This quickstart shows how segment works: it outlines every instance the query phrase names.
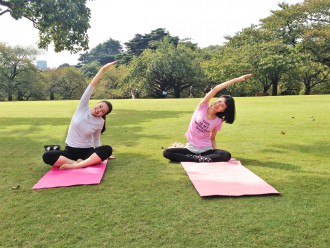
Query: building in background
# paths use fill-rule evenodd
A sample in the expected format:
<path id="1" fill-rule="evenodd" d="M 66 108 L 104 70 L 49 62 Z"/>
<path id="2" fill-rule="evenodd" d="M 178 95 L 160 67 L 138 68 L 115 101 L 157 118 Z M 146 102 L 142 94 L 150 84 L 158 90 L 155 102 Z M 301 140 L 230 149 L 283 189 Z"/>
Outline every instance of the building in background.
<path id="1" fill-rule="evenodd" d="M 40 70 L 42 70 L 42 71 L 47 69 L 47 61 L 43 60 L 37 60 L 36 63 L 37 68 Z"/>

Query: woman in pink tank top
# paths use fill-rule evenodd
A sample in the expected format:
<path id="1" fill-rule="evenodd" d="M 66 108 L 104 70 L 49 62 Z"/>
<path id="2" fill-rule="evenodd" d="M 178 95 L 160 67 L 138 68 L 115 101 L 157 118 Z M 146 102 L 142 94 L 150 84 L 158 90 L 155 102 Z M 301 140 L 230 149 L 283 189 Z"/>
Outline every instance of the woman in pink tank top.
<path id="1" fill-rule="evenodd" d="M 223 122 L 231 124 L 235 121 L 235 103 L 233 98 L 228 95 L 222 95 L 210 105 L 210 101 L 218 92 L 235 83 L 241 82 L 252 76 L 252 74 L 248 74 L 217 85 L 206 94 L 199 104 L 193 115 L 186 133 L 187 144 L 183 147 L 172 146 L 164 150 L 163 156 L 168 159 L 175 162 L 216 162 L 227 161 L 231 159 L 231 154 L 225 150 L 217 149 L 216 140 L 216 134 L 221 128 Z"/>

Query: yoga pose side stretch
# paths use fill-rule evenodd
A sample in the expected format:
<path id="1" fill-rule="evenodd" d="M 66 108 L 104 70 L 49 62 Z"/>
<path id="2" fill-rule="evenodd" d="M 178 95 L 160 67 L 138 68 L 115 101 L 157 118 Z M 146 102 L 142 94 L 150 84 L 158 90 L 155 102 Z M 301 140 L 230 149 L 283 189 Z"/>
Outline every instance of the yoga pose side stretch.
<path id="1" fill-rule="evenodd" d="M 54 150 L 46 151 L 43 155 L 43 161 L 47 164 L 58 167 L 61 169 L 72 169 L 85 167 L 99 163 L 110 157 L 112 153 L 112 147 L 108 145 L 101 146 L 100 136 L 105 130 L 105 125 L 106 115 L 112 111 L 112 104 L 107 101 L 102 101 L 96 104 L 94 108 L 89 108 L 89 102 L 94 89 L 99 83 L 101 76 L 113 65 L 117 63 L 114 61 L 105 65 L 100 69 L 86 89 L 81 98 L 78 106 L 72 118 L 66 139 L 66 146 L 64 150 Z"/>
<path id="2" fill-rule="evenodd" d="M 252 76 L 252 74 L 248 74 L 217 85 L 210 91 L 206 94 L 199 104 L 192 117 L 187 131 L 185 135 L 188 142 L 184 147 L 170 147 L 164 150 L 163 156 L 168 159 L 175 162 L 219 162 L 231 160 L 231 154 L 225 150 L 217 149 L 216 142 L 216 135 L 218 131 L 220 131 L 223 121 L 230 124 L 234 123 L 235 117 L 235 103 L 233 98 L 228 95 L 222 95 L 210 105 L 210 100 L 219 92 L 225 88 L 235 83 L 241 82 Z"/>

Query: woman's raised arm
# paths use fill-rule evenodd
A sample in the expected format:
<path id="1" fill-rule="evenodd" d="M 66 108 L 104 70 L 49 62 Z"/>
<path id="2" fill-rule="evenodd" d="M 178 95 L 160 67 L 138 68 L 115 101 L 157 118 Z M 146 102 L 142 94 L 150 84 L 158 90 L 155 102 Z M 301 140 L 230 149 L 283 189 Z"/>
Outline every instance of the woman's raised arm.
<path id="1" fill-rule="evenodd" d="M 252 76 L 252 74 L 248 74 L 241 76 L 237 78 L 232 79 L 223 83 L 216 85 L 211 91 L 207 93 L 203 99 L 202 99 L 200 103 L 206 103 L 210 101 L 217 93 L 229 86 L 235 83 L 244 81 L 248 78 Z"/>
<path id="2" fill-rule="evenodd" d="M 90 84 L 91 86 L 96 87 L 98 84 L 102 75 L 112 66 L 117 63 L 117 61 L 113 61 L 113 62 L 106 64 L 103 66 L 101 68 L 98 72 L 94 77 Z"/>

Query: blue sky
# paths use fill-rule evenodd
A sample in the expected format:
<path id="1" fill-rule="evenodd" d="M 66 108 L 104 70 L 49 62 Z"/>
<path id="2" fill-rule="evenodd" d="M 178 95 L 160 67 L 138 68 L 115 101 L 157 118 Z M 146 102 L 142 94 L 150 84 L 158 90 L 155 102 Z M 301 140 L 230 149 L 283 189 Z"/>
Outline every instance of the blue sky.
<path id="1" fill-rule="evenodd" d="M 210 45 L 221 45 L 224 41 L 224 36 L 228 35 L 232 35 L 253 24 L 258 24 L 260 19 L 269 16 L 272 10 L 276 10 L 279 2 L 284 2 L 290 4 L 300 3 L 304 0 L 285 0 L 281 1 L 273 0 L 199 0 L 169 0 L 165 1 L 157 0 L 94 0 L 87 3 L 91 10 L 91 27 L 88 32 L 90 41 L 89 46 L 91 48 L 111 38 L 119 41 L 123 44 L 133 38 L 135 34 L 146 34 L 158 28 L 165 28 L 173 36 L 178 36 L 180 39 L 189 38 L 201 47 L 206 47 Z M 27 20 L 15 20 L 7 14 L 0 17 L 1 35 L 0 42 L 4 42 L 11 46 L 36 46 L 38 38 L 38 31 L 32 27 L 32 23 Z M 79 55 L 73 55 L 68 52 L 55 53 L 51 45 L 47 51 L 41 50 L 37 59 L 46 60 L 49 67 L 56 67 L 63 63 L 76 64 Z"/>

